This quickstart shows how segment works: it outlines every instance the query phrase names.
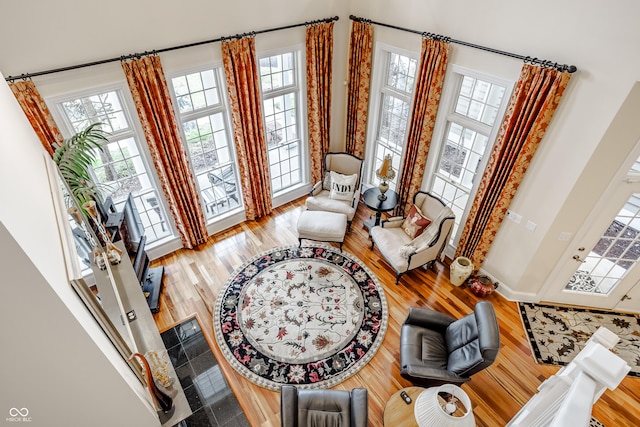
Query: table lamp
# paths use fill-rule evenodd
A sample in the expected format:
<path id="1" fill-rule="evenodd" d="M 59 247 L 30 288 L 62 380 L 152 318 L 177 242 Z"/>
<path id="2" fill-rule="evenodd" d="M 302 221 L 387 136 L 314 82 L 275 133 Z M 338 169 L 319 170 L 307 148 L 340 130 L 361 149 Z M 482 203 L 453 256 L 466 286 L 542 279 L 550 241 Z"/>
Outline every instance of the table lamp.
<path id="1" fill-rule="evenodd" d="M 451 384 L 446 384 L 439 387 L 434 387 L 427 389 L 420 394 L 416 400 L 414 408 L 414 413 L 418 427 L 473 427 L 476 425 L 471 406 L 471 402 L 467 394 L 458 386 Z"/>
<path id="2" fill-rule="evenodd" d="M 381 180 L 380 185 L 379 183 L 380 196 L 377 197 L 382 201 L 386 200 L 385 192 L 389 189 L 388 181 L 392 180 L 395 176 L 395 172 L 392 167 L 392 159 L 391 154 L 387 154 L 384 158 L 381 166 L 376 172 L 377 178 Z"/>

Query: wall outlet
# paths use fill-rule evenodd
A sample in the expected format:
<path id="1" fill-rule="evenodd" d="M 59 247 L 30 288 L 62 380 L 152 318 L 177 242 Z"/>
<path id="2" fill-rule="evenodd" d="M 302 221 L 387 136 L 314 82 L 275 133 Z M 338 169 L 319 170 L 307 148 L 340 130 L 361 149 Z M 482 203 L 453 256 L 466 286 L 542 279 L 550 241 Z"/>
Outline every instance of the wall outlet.
<path id="1" fill-rule="evenodd" d="M 573 233 L 567 232 L 561 232 L 558 237 L 558 240 L 562 241 L 566 241 L 570 239 L 572 234 Z"/>
<path id="2" fill-rule="evenodd" d="M 526 229 L 531 232 L 534 232 L 537 226 L 538 225 L 530 220 L 528 220 L 525 226 Z"/>
<path id="3" fill-rule="evenodd" d="M 508 219 L 509 219 L 517 224 L 519 224 L 522 220 L 522 216 L 508 209 L 507 214 Z"/>

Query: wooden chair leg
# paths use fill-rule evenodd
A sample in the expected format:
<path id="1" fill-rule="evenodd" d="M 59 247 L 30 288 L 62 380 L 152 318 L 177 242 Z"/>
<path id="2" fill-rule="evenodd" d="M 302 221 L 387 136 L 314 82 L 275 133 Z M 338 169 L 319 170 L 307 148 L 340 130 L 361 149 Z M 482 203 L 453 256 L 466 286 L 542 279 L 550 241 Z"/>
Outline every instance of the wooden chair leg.
<path id="1" fill-rule="evenodd" d="M 395 284 L 398 285 L 399 283 L 400 277 L 402 273 L 397 273 L 396 275 L 396 279 Z"/>

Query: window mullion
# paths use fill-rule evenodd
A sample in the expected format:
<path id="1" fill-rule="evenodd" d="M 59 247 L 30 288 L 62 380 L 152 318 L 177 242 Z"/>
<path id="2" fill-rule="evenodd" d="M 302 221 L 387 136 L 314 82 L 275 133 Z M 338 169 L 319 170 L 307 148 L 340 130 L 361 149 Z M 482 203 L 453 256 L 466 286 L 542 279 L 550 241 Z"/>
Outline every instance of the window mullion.
<path id="1" fill-rule="evenodd" d="M 278 96 L 285 95 L 291 93 L 295 93 L 299 91 L 299 90 L 300 89 L 295 86 L 288 86 L 284 88 L 274 89 L 267 92 L 263 92 L 263 99 L 271 99 Z"/>
<path id="2" fill-rule="evenodd" d="M 455 113 L 451 113 L 448 118 L 448 123 L 456 123 L 468 129 L 470 129 L 486 136 L 488 136 L 491 134 L 492 128 L 487 125 L 474 120 Z"/>
<path id="3" fill-rule="evenodd" d="M 220 112 L 225 113 L 226 109 L 223 107 L 208 107 L 210 108 L 200 109 L 187 113 L 182 113 L 180 116 L 181 121 L 183 122 L 196 120 L 202 118 L 213 115 Z"/>

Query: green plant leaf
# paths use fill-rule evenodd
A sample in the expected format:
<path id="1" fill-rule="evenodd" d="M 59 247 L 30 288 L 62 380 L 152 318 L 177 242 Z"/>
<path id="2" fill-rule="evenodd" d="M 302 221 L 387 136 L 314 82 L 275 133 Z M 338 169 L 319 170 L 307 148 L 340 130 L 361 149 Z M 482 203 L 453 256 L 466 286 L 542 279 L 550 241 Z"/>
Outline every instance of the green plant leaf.
<path id="1" fill-rule="evenodd" d="M 94 200 L 101 201 L 102 197 L 98 187 L 91 179 L 90 170 L 95 160 L 96 151 L 104 151 L 104 143 L 108 142 L 108 133 L 101 129 L 102 123 L 95 123 L 65 140 L 60 144 L 54 144 L 55 148 L 53 159 L 58 166 L 62 177 L 66 182 L 73 196 L 77 200 L 80 205 L 89 200 Z"/>

